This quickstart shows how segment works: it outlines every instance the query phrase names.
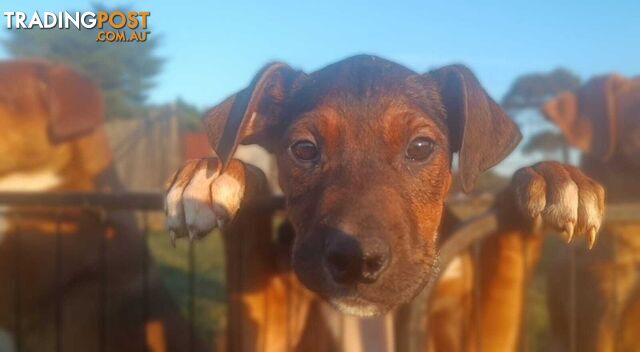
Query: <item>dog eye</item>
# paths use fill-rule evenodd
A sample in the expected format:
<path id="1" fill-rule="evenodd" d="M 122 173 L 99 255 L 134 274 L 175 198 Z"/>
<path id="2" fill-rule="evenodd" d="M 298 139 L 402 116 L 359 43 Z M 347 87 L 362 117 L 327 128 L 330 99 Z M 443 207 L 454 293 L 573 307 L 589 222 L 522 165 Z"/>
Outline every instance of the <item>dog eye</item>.
<path id="1" fill-rule="evenodd" d="M 406 152 L 406 158 L 412 161 L 424 161 L 429 158 L 433 151 L 434 147 L 434 143 L 431 139 L 424 137 L 418 137 L 411 141 L 408 146 Z"/>
<path id="2" fill-rule="evenodd" d="M 290 147 L 291 152 L 295 158 L 303 162 L 307 162 L 315 160 L 318 156 L 319 152 L 317 146 L 313 143 L 307 140 L 303 140 L 295 143 Z"/>

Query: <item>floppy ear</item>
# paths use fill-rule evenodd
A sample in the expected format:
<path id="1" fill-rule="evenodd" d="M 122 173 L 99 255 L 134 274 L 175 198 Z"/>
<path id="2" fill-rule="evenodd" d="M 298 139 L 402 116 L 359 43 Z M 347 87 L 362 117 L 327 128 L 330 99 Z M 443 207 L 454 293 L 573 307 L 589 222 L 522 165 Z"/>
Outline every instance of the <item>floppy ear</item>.
<path id="1" fill-rule="evenodd" d="M 299 78 L 304 77 L 302 72 L 294 70 L 284 63 L 272 63 L 260 70 L 248 87 L 233 95 L 209 111 L 205 116 L 203 121 L 208 134 L 209 142 L 217 157 L 221 160 L 223 167 L 227 166 L 239 144 L 260 144 L 268 150 L 272 149 L 267 135 L 270 129 L 277 125 L 281 120 L 286 101 L 290 96 L 294 85 Z"/>
<path id="2" fill-rule="evenodd" d="M 505 112 L 484 90 L 474 75 L 467 67 L 460 65 L 450 65 L 428 73 L 438 82 L 443 103 L 447 114 L 446 118 L 450 133 L 452 152 L 459 152 L 459 172 L 462 188 L 466 192 L 471 191 L 476 178 L 483 172 L 492 167 L 505 158 L 517 145 L 521 139 L 521 135 L 516 125 Z"/>
<path id="3" fill-rule="evenodd" d="M 577 92 L 565 92 L 545 104 L 541 109 L 543 115 L 556 124 L 570 143 L 581 150 L 604 160 L 609 159 L 615 150 L 617 133 L 616 128 L 616 108 L 615 99 L 618 89 L 625 83 L 625 79 L 616 75 L 609 75 L 594 78 L 581 87 Z"/>
<path id="4" fill-rule="evenodd" d="M 113 161 L 113 157 L 107 133 L 104 126 L 101 126 L 94 129 L 90 132 L 76 138 L 73 143 L 76 153 L 75 157 L 78 158 L 78 163 L 88 175 L 95 177 L 104 171 Z"/>
<path id="5" fill-rule="evenodd" d="M 98 126 L 104 124 L 104 103 L 100 88 L 93 81 L 70 68 L 62 65 L 54 65 L 46 68 L 44 80 L 46 84 L 45 93 L 45 100 L 49 108 L 48 123 L 49 135 L 53 143 L 60 143 L 89 132 Z"/>

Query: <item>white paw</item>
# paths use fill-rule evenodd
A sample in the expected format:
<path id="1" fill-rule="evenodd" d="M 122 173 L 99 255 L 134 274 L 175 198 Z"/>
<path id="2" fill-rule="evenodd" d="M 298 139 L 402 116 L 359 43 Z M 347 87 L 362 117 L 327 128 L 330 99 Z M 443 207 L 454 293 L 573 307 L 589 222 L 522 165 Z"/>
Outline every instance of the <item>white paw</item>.
<path id="1" fill-rule="evenodd" d="M 168 189 L 165 202 L 165 208 L 167 219 L 167 227 L 174 242 L 176 238 L 188 236 L 191 240 L 205 236 L 216 228 L 222 228 L 224 224 L 231 220 L 238 210 L 244 194 L 244 166 L 238 161 L 232 161 L 227 169 L 221 175 L 220 170 L 220 164 L 217 159 L 210 158 L 189 161 L 175 174 Z"/>
<path id="2" fill-rule="evenodd" d="M 585 175 L 575 167 L 554 162 L 543 162 L 535 165 L 518 170 L 514 175 L 511 186 L 514 191 L 517 205 L 525 216 L 533 221 L 536 226 L 547 225 L 559 230 L 565 235 L 568 242 L 572 240 L 575 234 L 585 235 L 590 249 L 595 242 L 597 234 L 602 222 L 605 192 L 602 186 Z"/>

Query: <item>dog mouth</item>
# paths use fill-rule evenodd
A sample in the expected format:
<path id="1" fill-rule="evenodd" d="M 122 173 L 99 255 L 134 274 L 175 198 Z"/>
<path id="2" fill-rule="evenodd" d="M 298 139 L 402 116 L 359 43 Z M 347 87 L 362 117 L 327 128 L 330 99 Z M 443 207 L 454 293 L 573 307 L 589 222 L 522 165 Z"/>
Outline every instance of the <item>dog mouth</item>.
<path id="1" fill-rule="evenodd" d="M 385 297 L 385 295 L 380 296 L 378 290 L 389 291 L 376 287 L 341 287 L 331 284 L 328 291 L 320 292 L 316 291 L 323 299 L 336 309 L 342 313 L 359 317 L 369 317 L 383 315 L 403 304 L 411 301 L 420 294 L 431 278 L 431 274 L 426 274 L 419 277 L 415 277 L 411 285 L 405 286 L 402 290 Z"/>
<path id="2" fill-rule="evenodd" d="M 362 291 L 368 291 L 372 288 L 364 286 L 370 286 L 365 284 L 349 285 L 342 285 L 329 281 L 324 283 L 323 287 L 319 290 L 314 291 L 325 301 L 340 312 L 346 314 L 361 317 L 370 317 L 385 314 L 396 306 L 392 302 L 377 296 L 372 296 Z"/>
<path id="3" fill-rule="evenodd" d="M 348 298 L 339 298 L 327 299 L 328 302 L 336 309 L 342 313 L 360 317 L 369 317 L 381 315 L 387 313 L 391 308 L 391 307 L 379 305 L 361 298 L 355 297 L 350 297 Z"/>
<path id="4" fill-rule="evenodd" d="M 396 251 L 387 255 L 388 259 L 384 265 L 374 269 L 379 271 L 376 276 L 367 275 L 367 261 L 362 259 L 363 253 L 369 253 L 373 251 L 347 251 L 336 259 L 331 256 L 333 248 L 324 246 L 326 241 L 324 236 L 310 236 L 301 241 L 295 241 L 292 253 L 292 267 L 301 283 L 339 311 L 346 314 L 363 317 L 382 315 L 403 304 L 412 300 L 429 281 L 435 271 L 435 250 L 426 242 L 410 245 L 408 241 L 396 247 Z M 351 249 L 346 244 L 342 249 Z M 379 249 L 375 246 L 368 246 L 374 249 Z M 348 261 L 357 258 L 354 263 Z"/>
<path id="5" fill-rule="evenodd" d="M 306 272 L 298 273 L 298 277 L 304 285 L 341 313 L 359 317 L 369 317 L 383 315 L 403 304 L 411 301 L 418 295 L 429 282 L 435 271 L 434 264 L 425 265 L 424 271 L 406 273 L 406 275 L 401 275 L 407 280 L 397 280 L 382 282 L 347 285 L 338 284 L 329 278 L 325 270 L 320 270 L 319 276 L 314 276 L 310 278 Z"/>

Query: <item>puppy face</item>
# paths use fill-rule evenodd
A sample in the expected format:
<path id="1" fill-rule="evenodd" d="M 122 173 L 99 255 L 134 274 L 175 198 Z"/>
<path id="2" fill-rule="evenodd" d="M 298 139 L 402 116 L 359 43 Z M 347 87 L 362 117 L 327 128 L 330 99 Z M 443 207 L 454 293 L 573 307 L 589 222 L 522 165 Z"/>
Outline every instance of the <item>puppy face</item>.
<path id="1" fill-rule="evenodd" d="M 35 74 L 25 68 L 18 66 L 9 66 L 0 64 L 0 81 L 7 88 L 0 93 L 0 130 L 4 131 L 3 137 L 0 141 L 0 177 L 13 172 L 27 172 L 53 160 L 59 160 L 66 159 L 68 154 L 67 146 L 62 146 L 55 148 L 49 140 L 47 130 L 48 123 L 46 117 L 47 109 L 41 96 L 42 88 Z M 63 160 L 64 164 L 68 160 Z"/>
<path id="2" fill-rule="evenodd" d="M 96 130 L 103 122 L 102 98 L 98 87 L 85 77 L 64 66 L 47 64 L 43 61 L 16 61 L 0 62 L 0 81 L 5 88 L 0 93 L 0 129 L 5 133 L 0 141 L 0 189 L 11 190 L 47 190 L 66 182 L 77 185 L 101 172 L 110 161 L 110 154 L 103 130 Z"/>
<path id="3" fill-rule="evenodd" d="M 431 272 L 435 256 L 435 243 L 445 195 L 451 182 L 448 130 L 444 120 L 444 110 L 434 82 L 411 82 L 407 72 L 376 72 L 375 67 L 368 71 L 361 71 L 359 80 L 350 80 L 344 73 L 319 72 L 318 76 L 347 77 L 343 80 L 314 81 L 293 99 L 306 101 L 304 94 L 313 95 L 315 104 L 290 111 L 290 124 L 282 136 L 277 155 L 281 186 L 286 196 L 291 221 L 297 234 L 293 251 L 293 266 L 301 281 L 342 310 L 361 315 L 383 313 L 401 301 L 407 301 L 424 283 Z M 415 102 L 416 90 L 421 100 Z"/>
<path id="4" fill-rule="evenodd" d="M 287 201 L 288 215 L 296 233 L 293 249 L 293 267 L 301 282 L 344 312 L 364 316 L 384 313 L 416 295 L 429 278 L 437 255 L 436 242 L 446 194 L 451 184 L 451 160 L 453 152 L 459 152 L 463 187 L 468 188 L 478 174 L 504 157 L 517 143 L 520 135 L 514 125 L 481 88 L 471 73 L 464 67 L 454 66 L 421 75 L 394 63 L 371 56 L 356 56 L 342 61 L 306 76 L 281 64 L 269 65 L 247 89 L 233 96 L 214 109 L 205 120 L 214 149 L 225 164 L 238 142 L 261 144 L 277 156 L 280 184 Z"/>

